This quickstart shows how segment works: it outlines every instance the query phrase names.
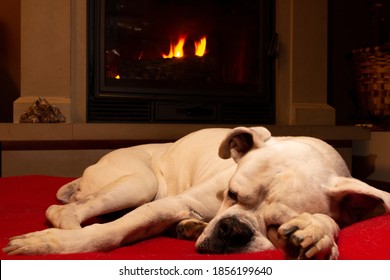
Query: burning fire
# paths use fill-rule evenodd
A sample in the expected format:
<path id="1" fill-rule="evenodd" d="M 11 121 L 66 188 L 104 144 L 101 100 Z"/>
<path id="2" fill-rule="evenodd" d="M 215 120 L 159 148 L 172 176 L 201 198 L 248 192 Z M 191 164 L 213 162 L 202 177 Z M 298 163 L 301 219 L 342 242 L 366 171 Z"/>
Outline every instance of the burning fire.
<path id="1" fill-rule="evenodd" d="M 201 38 L 199 42 L 195 41 L 194 43 L 195 47 L 195 55 L 200 57 L 204 56 L 204 55 L 206 51 L 206 38 L 205 36 Z"/>
<path id="2" fill-rule="evenodd" d="M 183 48 L 186 40 L 186 36 L 180 36 L 177 44 L 174 47 L 171 41 L 170 47 L 170 51 L 168 55 L 162 54 L 163 58 L 170 58 L 175 57 L 179 58 L 184 56 L 184 53 Z"/>
<path id="3" fill-rule="evenodd" d="M 181 35 L 176 45 L 174 46 L 171 41 L 170 45 L 170 49 L 169 54 L 162 54 L 163 59 L 164 58 L 172 58 L 174 57 L 179 58 L 184 57 L 184 50 L 183 50 L 186 40 L 186 36 Z M 201 57 L 205 55 L 206 51 L 206 37 L 204 36 L 198 41 L 194 41 L 195 51 L 195 55 Z"/>

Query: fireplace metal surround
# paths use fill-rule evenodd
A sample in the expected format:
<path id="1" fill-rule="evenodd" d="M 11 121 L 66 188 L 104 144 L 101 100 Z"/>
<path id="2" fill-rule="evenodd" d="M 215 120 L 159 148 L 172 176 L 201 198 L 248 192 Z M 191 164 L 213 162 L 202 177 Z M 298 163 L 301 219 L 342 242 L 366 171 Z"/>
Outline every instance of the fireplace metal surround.
<path id="1" fill-rule="evenodd" d="M 89 122 L 186 123 L 254 123 L 271 124 L 275 123 L 274 78 L 274 49 L 275 45 L 274 0 L 149 0 L 145 1 L 107 0 L 88 0 L 88 85 L 87 118 Z M 184 52 L 190 54 L 185 57 L 163 59 L 159 53 L 167 53 L 180 34 L 185 34 L 186 40 Z M 193 43 L 202 35 L 207 36 L 206 54 L 202 57 L 197 57 L 192 53 Z M 199 16 L 200 10 L 204 10 L 204 16 Z M 173 21 L 179 22 L 176 26 L 171 25 Z M 180 10 L 181 14 L 175 13 Z"/>

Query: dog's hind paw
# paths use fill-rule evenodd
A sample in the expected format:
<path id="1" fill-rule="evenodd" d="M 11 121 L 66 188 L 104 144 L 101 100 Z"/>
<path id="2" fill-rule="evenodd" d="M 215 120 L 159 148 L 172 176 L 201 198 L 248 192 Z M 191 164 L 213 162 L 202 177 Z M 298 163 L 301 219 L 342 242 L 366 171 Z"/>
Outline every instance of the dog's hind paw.
<path id="1" fill-rule="evenodd" d="M 192 240 L 197 240 L 198 238 L 202 233 L 204 229 L 207 225 L 207 223 L 196 219 L 185 219 L 187 220 L 183 220 L 177 224 L 176 229 L 177 237 L 181 239 Z"/>
<path id="2" fill-rule="evenodd" d="M 73 210 L 71 203 L 66 205 L 53 205 L 49 207 L 46 211 L 46 216 L 47 218 L 54 227 L 64 229 L 77 229 L 81 228 L 80 222 L 77 216 Z"/>
<path id="3" fill-rule="evenodd" d="M 303 213 L 280 226 L 278 230 L 278 236 L 282 243 L 282 247 L 288 259 L 337 259 L 339 255 L 336 240 L 339 228 L 333 219 L 326 215 L 320 214 L 313 214 Z"/>

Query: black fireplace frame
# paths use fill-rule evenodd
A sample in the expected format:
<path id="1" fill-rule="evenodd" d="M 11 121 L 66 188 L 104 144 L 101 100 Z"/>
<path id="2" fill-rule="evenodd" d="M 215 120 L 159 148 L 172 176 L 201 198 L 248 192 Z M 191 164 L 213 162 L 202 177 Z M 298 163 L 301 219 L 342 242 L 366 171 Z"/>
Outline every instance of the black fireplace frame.
<path id="1" fill-rule="evenodd" d="M 117 88 L 108 87 L 104 85 L 104 72 L 99 61 L 104 58 L 104 52 L 103 41 L 101 33 L 102 25 L 100 21 L 102 9 L 106 0 L 88 0 L 87 63 L 87 121 L 93 123 L 192 123 L 271 124 L 275 124 L 275 49 L 277 38 L 275 31 L 275 5 L 274 0 L 260 0 L 260 42 L 268 42 L 260 47 L 260 81 L 257 95 L 239 94 L 234 96 L 228 92 L 224 95 L 220 93 L 208 94 L 191 90 L 184 90 L 182 95 L 172 91 L 151 89 Z"/>

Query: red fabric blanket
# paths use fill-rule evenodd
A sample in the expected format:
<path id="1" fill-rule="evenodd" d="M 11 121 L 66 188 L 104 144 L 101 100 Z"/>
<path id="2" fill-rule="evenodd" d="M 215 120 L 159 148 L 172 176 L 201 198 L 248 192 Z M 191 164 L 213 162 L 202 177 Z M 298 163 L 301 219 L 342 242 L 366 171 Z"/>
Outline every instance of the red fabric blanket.
<path id="1" fill-rule="evenodd" d="M 0 178 L 0 245 L 2 249 L 8 242 L 8 237 L 42 229 L 49 227 L 45 219 L 45 210 L 49 205 L 58 203 L 55 197 L 55 193 L 60 186 L 73 179 L 67 178 L 44 176 L 24 176 L 18 177 Z M 31 256 L 9 256 L 1 252 L 1 259 L 101 259 L 105 260 L 112 259 L 116 260 L 131 259 L 163 259 L 174 260 L 179 259 L 188 260 L 211 259 L 259 259 L 276 260 L 285 258 L 280 250 L 272 250 L 263 252 L 253 253 L 222 255 L 204 255 L 196 252 L 192 241 L 185 241 L 163 236 L 159 236 L 144 241 L 108 252 L 84 253 L 65 255 Z M 390 259 L 390 215 L 386 215 L 355 224 L 340 231 L 339 240 L 340 259 Z"/>

